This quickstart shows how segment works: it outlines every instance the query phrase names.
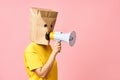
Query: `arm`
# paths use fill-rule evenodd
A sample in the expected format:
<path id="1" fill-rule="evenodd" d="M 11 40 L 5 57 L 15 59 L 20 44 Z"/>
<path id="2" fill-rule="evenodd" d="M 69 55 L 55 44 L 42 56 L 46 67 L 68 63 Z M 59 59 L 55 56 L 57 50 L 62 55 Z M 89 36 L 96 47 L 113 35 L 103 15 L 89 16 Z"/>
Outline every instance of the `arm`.
<path id="1" fill-rule="evenodd" d="M 60 42 L 56 42 L 54 45 L 53 51 L 52 52 L 48 60 L 44 66 L 36 69 L 34 70 L 36 74 L 40 77 L 45 78 L 49 73 L 52 67 L 57 54 L 61 49 L 61 43 Z"/>

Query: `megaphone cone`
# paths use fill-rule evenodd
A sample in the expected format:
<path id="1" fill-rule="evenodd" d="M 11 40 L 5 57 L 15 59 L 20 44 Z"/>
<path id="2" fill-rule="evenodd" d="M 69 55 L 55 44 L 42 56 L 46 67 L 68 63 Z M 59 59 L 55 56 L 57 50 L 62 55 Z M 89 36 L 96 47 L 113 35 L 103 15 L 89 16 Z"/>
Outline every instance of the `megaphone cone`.
<path id="1" fill-rule="evenodd" d="M 51 39 L 58 41 L 58 42 L 63 41 L 69 43 L 70 46 L 73 46 L 75 43 L 76 39 L 76 35 L 75 31 L 74 31 L 64 34 L 61 32 L 50 32 L 49 37 Z"/>

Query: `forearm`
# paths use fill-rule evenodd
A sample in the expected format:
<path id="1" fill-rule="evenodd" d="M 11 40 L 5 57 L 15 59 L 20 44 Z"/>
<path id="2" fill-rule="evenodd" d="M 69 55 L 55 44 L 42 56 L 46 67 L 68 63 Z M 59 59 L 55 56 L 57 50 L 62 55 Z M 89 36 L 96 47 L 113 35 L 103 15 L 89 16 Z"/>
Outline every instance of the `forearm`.
<path id="1" fill-rule="evenodd" d="M 39 77 L 46 78 L 46 77 L 49 73 L 51 70 L 54 63 L 55 58 L 58 53 L 60 52 L 61 48 L 61 43 L 60 42 L 56 42 L 54 45 L 54 46 L 53 50 L 48 60 L 44 65 L 43 67 L 36 69 L 35 70 L 35 71 L 38 75 Z"/>
<path id="2" fill-rule="evenodd" d="M 41 68 L 36 70 L 36 73 L 41 77 L 45 78 L 49 73 L 54 63 L 55 57 L 56 57 L 56 53 L 54 52 L 52 52 L 48 60 L 45 65 Z"/>
<path id="3" fill-rule="evenodd" d="M 45 78 L 49 73 L 54 63 L 54 62 L 56 55 L 53 51 L 45 65 L 42 67 L 41 72 L 41 74 L 42 72 Z"/>

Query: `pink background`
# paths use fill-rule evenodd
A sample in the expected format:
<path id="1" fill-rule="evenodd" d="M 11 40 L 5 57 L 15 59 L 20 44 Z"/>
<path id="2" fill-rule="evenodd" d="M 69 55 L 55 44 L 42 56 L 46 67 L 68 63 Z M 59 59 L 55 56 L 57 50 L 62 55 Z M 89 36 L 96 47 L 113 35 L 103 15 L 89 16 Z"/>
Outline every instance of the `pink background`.
<path id="1" fill-rule="evenodd" d="M 0 76 L 0 80 L 28 80 L 28 78 L 24 67 L 23 60 L 23 56 L 24 50 L 28 43 L 30 42 L 29 37 L 29 9 L 31 6 L 43 8 L 47 8 L 55 10 L 59 12 L 59 13 L 56 24 L 55 31 L 69 32 L 70 31 L 75 30 L 77 34 L 77 38 L 76 43 L 74 47 L 70 47 L 67 43 L 62 43 L 62 50 L 60 54 L 59 53 L 57 57 L 59 72 L 59 80 L 120 80 L 120 0 L 1 0 L 0 3 L 0 38 L 1 36 L 0 43 Z"/>

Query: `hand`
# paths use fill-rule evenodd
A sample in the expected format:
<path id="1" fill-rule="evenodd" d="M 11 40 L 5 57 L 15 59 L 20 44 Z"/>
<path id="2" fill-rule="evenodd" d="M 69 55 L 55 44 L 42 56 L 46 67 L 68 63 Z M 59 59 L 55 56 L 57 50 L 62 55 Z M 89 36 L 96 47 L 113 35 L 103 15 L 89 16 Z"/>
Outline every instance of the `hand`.
<path id="1" fill-rule="evenodd" d="M 59 53 L 61 50 L 61 42 L 57 42 L 57 40 L 54 44 L 53 51 L 55 54 Z"/>

